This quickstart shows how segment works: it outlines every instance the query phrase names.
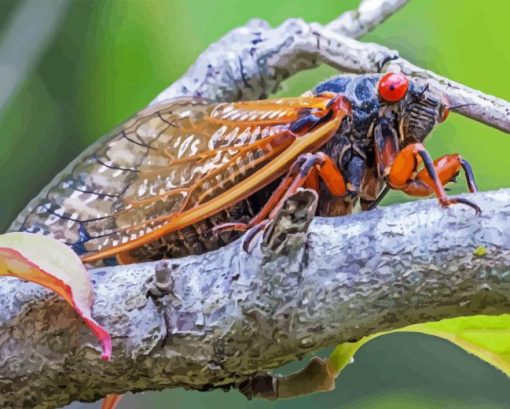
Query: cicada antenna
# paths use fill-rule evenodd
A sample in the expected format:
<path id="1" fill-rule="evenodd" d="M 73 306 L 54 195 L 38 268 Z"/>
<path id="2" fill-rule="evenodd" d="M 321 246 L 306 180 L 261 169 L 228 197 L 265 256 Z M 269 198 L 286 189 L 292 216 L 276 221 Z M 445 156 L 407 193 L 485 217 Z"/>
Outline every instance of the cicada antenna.
<path id="1" fill-rule="evenodd" d="M 476 105 L 473 103 L 465 103 L 467 104 L 462 104 L 451 107 L 448 107 L 448 110 L 453 111 L 460 108 L 472 105 Z"/>

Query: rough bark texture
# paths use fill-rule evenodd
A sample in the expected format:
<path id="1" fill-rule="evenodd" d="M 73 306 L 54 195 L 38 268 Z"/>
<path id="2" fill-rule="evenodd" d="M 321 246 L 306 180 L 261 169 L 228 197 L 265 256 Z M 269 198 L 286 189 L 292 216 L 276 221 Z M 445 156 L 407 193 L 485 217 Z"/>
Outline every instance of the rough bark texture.
<path id="1" fill-rule="evenodd" d="M 346 12 L 336 19 L 329 23 L 326 27 L 333 31 L 352 38 L 357 38 L 367 33 L 408 3 L 409 0 L 362 0 L 359 5 L 358 9 Z"/>
<path id="2" fill-rule="evenodd" d="M 243 252 L 239 241 L 218 251 L 178 260 L 96 270 L 92 272 L 96 291 L 94 315 L 114 337 L 114 358 L 112 363 L 101 362 L 97 343 L 66 303 L 40 287 L 14 279 L 2 279 L 0 297 L 0 407 L 54 408 L 76 400 L 95 400 L 107 393 L 180 387 L 203 389 L 238 385 L 258 371 L 270 369 L 300 358 L 309 352 L 377 332 L 424 321 L 476 314 L 510 313 L 510 193 L 510 189 L 470 196 L 483 210 L 483 215 L 477 218 L 471 209 L 461 206 L 443 209 L 433 200 L 416 202 L 342 218 L 315 219 L 306 235 L 306 227 L 311 218 L 309 199 L 300 195 L 290 201 L 284 213 L 251 254 Z M 489 252 L 480 258 L 474 250 L 483 245 Z M 156 272 L 159 278 L 159 293 L 153 291 Z M 164 285 L 166 273 L 170 269 L 171 280 Z"/>

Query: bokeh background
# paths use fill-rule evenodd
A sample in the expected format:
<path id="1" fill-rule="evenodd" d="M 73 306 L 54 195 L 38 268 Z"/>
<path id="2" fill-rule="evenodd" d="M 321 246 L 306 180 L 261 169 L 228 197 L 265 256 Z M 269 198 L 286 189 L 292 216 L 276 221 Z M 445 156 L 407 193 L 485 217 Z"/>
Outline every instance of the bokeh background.
<path id="1" fill-rule="evenodd" d="M 1 0 L 0 5 L 0 231 L 5 230 L 18 212 L 59 171 L 86 146 L 150 102 L 158 93 L 181 75 L 202 50 L 229 30 L 255 17 L 264 18 L 275 26 L 292 16 L 325 23 L 356 5 L 358 0 L 197 0 L 79 1 L 51 0 L 17 1 Z M 235 391 L 202 393 L 178 390 L 130 395 L 123 402 L 122 408 L 205 408 L 295 409 L 311 407 L 321 409 L 475 408 L 480 409 L 510 408 L 510 380 L 495 369 L 442 340 L 411 334 L 398 334 L 380 338 L 366 345 L 338 379 L 336 392 L 280 402 L 247 401 Z M 404 9 L 364 38 L 399 50 L 401 55 L 420 65 L 483 91 L 510 100 L 510 2 L 506 0 L 413 0 Z M 451 115 L 447 122 L 439 127 L 427 145 L 434 156 L 459 151 L 472 162 L 481 190 L 510 187 L 510 136 L 457 115 Z M 332 69 L 323 67 L 299 75 L 286 83 L 280 95 L 297 95 L 335 73 Z M 405 196 L 391 193 L 384 205 L 409 200 Z M 70 406 L 74 409 L 96 408 L 98 404 L 77 404 Z M 452 191 L 465 191 L 462 180 Z M 285 370 L 298 368 L 299 363 Z"/>

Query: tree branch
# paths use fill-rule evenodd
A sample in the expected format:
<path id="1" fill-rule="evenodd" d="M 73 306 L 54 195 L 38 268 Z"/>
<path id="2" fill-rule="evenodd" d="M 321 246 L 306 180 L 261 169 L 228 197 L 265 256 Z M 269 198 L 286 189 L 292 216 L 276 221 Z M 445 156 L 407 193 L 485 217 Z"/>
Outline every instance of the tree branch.
<path id="1" fill-rule="evenodd" d="M 205 97 L 218 101 L 264 98 L 276 91 L 284 80 L 300 71 L 316 67 L 321 62 L 345 72 L 356 73 L 371 73 L 397 69 L 408 75 L 421 78 L 428 81 L 430 85 L 442 91 L 452 106 L 465 105 L 455 111 L 463 115 L 510 134 L 510 103 L 501 99 L 463 85 L 419 67 L 400 57 L 398 52 L 373 43 L 363 43 L 342 35 L 342 31 L 356 35 L 363 34 L 364 30 L 350 30 L 348 24 L 334 23 L 324 27 L 316 23 L 308 23 L 298 19 L 289 19 L 277 28 L 270 28 L 266 22 L 259 20 L 253 20 L 243 27 L 234 30 L 207 49 L 183 77 L 170 86 L 154 100 L 153 104 L 168 98 L 184 95 Z M 401 2 L 387 0 L 386 4 L 393 4 L 393 12 Z M 373 27 L 370 23 L 364 29 L 369 29 Z M 348 20 L 348 15 L 338 21 Z"/>
<path id="2" fill-rule="evenodd" d="M 180 387 L 202 389 L 238 386 L 260 371 L 280 366 L 317 349 L 415 323 L 476 314 L 510 313 L 510 229 L 510 189 L 468 196 L 483 209 L 483 216 L 475 217 L 471 209 L 460 205 L 444 210 L 435 200 L 421 201 L 367 212 L 349 217 L 315 219 L 306 235 L 307 226 L 313 215 L 313 195 L 307 190 L 289 201 L 277 221 L 265 234 L 251 254 L 243 252 L 239 241 L 217 251 L 200 256 L 168 261 L 92 270 L 96 291 L 94 315 L 114 336 L 114 360 L 108 364 L 100 360 L 97 342 L 63 301 L 40 287 L 13 279 L 3 279 L 0 291 L 0 407 L 54 408 L 75 400 L 95 400 L 107 393 Z M 481 245 L 487 249 L 487 255 L 480 258 L 474 250 Z M 156 274 L 160 285 L 153 291 Z"/>
<path id="3" fill-rule="evenodd" d="M 329 30 L 339 33 L 351 38 L 358 38 L 364 35 L 383 22 L 401 8 L 408 3 L 409 0 L 362 0 L 359 5 L 358 9 L 346 12 L 336 19 L 326 25 Z"/>
<path id="4" fill-rule="evenodd" d="M 274 30 L 265 20 L 253 19 L 244 26 L 234 29 L 204 51 L 186 74 L 163 91 L 151 104 L 170 98 L 184 96 L 193 96 L 204 97 L 217 101 L 247 100 L 264 98 L 277 90 L 282 81 L 302 70 L 317 67 L 321 59 L 310 55 L 315 53 L 316 45 L 312 44 L 303 54 L 298 44 L 308 40 L 315 41 L 310 34 L 312 26 L 300 19 L 290 19 Z M 362 0 L 357 10 L 347 11 L 325 26 L 330 32 L 353 38 L 361 37 L 379 25 L 405 5 L 410 0 Z"/>

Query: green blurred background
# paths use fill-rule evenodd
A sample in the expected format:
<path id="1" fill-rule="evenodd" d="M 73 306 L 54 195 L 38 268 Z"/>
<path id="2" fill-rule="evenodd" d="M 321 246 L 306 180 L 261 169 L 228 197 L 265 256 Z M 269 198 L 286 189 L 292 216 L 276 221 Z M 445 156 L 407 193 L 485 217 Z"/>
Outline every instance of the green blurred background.
<path id="1" fill-rule="evenodd" d="M 97 138 L 149 103 L 157 94 L 181 75 L 202 50 L 229 30 L 257 16 L 276 26 L 291 16 L 326 23 L 344 11 L 355 7 L 357 0 L 235 0 L 43 1 L 3 1 L 0 7 L 0 229 L 5 230 L 18 211 L 78 153 Z M 387 409 L 410 408 L 510 408 L 510 381 L 503 374 L 442 340 L 411 334 L 398 334 L 380 338 L 364 347 L 338 380 L 336 392 L 282 402 L 247 401 L 237 393 L 171 391 L 130 395 L 123 402 L 124 409 L 145 408 L 309 408 Z M 509 0 L 413 0 L 403 10 L 364 38 L 399 50 L 403 57 L 451 78 L 489 93 L 510 100 L 509 64 L 510 4 Z M 510 187 L 510 136 L 459 116 L 451 115 L 447 122 L 438 128 L 428 146 L 434 156 L 459 151 L 472 162 L 481 190 Z M 285 84 L 282 95 L 297 95 L 335 72 L 323 67 L 297 76 Z M 402 195 L 392 193 L 384 204 L 409 200 Z M 72 404 L 71 408 L 92 408 L 98 405 Z M 466 190 L 463 182 L 454 187 L 454 193 Z M 44 31 L 49 32 L 48 41 L 42 41 Z"/>

